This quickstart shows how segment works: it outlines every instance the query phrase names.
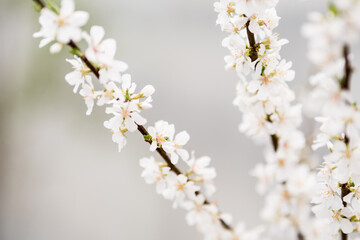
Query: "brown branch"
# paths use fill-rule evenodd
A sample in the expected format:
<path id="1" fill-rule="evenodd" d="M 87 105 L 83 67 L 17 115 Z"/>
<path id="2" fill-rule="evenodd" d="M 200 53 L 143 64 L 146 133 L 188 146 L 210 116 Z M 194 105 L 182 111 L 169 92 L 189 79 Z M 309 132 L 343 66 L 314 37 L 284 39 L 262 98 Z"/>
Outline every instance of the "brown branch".
<path id="1" fill-rule="evenodd" d="M 249 44 L 250 53 L 250 57 L 252 61 L 253 62 L 257 60 L 258 59 L 258 55 L 256 47 L 255 35 L 249 30 L 250 19 L 246 24 L 247 36 L 248 36 Z"/>
<path id="2" fill-rule="evenodd" d="M 80 54 L 80 56 L 82 60 L 95 76 L 99 79 L 100 75 L 99 73 L 99 69 L 92 64 L 78 46 L 71 40 L 67 45 Z M 162 147 L 158 147 L 156 150 L 163 159 L 165 161 L 172 171 L 178 175 L 183 174 L 180 169 L 175 166 L 171 161 L 169 157 Z M 233 231 L 233 230 L 232 226 L 228 225 L 224 220 L 219 217 L 219 222 L 221 223 L 222 227 L 226 229 L 226 230 Z M 150 135 L 149 134 L 145 127 L 141 125 L 136 125 L 138 126 L 138 130 L 144 137 L 148 135 Z M 40 0 L 32 0 L 39 4 L 43 9 L 47 6 Z M 209 201 L 205 199 L 204 204 L 210 204 L 210 202 Z M 145 140 L 145 138 L 143 139 L 150 144 L 153 142 L 150 140 Z M 200 194 L 200 191 L 195 194 Z"/>
<path id="3" fill-rule="evenodd" d="M 305 239 L 304 235 L 300 232 L 299 231 L 297 235 L 298 239 L 299 240 L 305 240 Z"/>
<path id="4" fill-rule="evenodd" d="M 350 50 L 349 49 L 349 45 L 345 44 L 343 48 L 343 56 L 345 61 L 344 68 L 344 76 L 341 82 L 340 81 L 340 86 L 342 90 L 350 90 L 350 86 L 351 78 L 353 70 L 349 59 L 349 54 Z M 350 193 L 349 187 L 347 183 L 341 185 L 341 197 L 344 207 L 348 206 L 347 205 L 347 202 L 344 201 L 344 197 Z M 348 234 L 341 232 L 341 240 L 348 240 Z M 345 134 L 344 141 L 347 146 L 351 140 Z"/>
<path id="5" fill-rule="evenodd" d="M 92 71 L 97 78 L 99 78 L 100 77 L 98 68 L 97 68 L 89 61 L 85 55 L 86 54 L 81 54 L 81 56 L 80 56 L 82 60 L 87 66 L 91 71 L 91 73 Z M 80 48 L 71 40 L 67 45 L 71 47 L 73 49 L 77 51 L 81 52 Z"/>
<path id="6" fill-rule="evenodd" d="M 341 187 L 341 197 L 344 207 L 347 207 L 347 202 L 344 201 L 344 197 L 350 193 L 351 192 L 348 187 L 348 186 L 347 182 L 346 184 L 342 184 Z M 346 234 L 341 231 L 341 240 L 348 240 L 348 234 Z"/>
<path id="7" fill-rule="evenodd" d="M 279 141 L 279 137 L 277 135 L 273 134 L 271 136 L 271 140 L 273 147 L 274 151 L 276 152 L 278 149 Z"/>
<path id="8" fill-rule="evenodd" d="M 164 160 L 171 169 L 174 172 L 178 175 L 182 174 L 182 172 L 173 164 L 172 163 L 170 159 L 166 153 L 163 149 L 164 148 L 158 147 L 156 150 Z M 144 136 L 145 136 L 149 135 L 148 131 L 142 125 L 138 125 L 138 131 Z M 152 143 L 152 140 L 144 140 L 150 144 Z"/>
<path id="9" fill-rule="evenodd" d="M 342 81 L 341 81 L 340 85 L 343 90 L 349 90 L 350 88 L 350 82 L 353 70 L 351 66 L 351 64 L 349 58 L 349 54 L 350 50 L 349 49 L 349 45 L 345 44 L 343 48 L 343 56 L 345 60 L 344 72 L 344 76 Z"/>

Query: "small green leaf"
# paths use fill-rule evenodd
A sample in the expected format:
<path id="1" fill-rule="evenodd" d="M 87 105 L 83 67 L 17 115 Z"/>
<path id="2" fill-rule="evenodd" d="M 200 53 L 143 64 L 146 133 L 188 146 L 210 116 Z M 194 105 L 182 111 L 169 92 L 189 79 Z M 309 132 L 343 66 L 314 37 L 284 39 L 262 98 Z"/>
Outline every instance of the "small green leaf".
<path id="1" fill-rule="evenodd" d="M 331 13 L 335 16 L 338 16 L 340 13 L 339 9 L 337 7 L 334 3 L 331 2 L 329 5 L 329 9 Z"/>
<path id="2" fill-rule="evenodd" d="M 344 86 L 346 81 L 345 77 L 341 77 L 343 78 L 339 78 L 337 79 L 339 84 L 341 85 L 339 86 Z"/>
<path id="3" fill-rule="evenodd" d="M 262 69 L 261 76 L 264 76 L 265 74 L 265 70 L 266 68 L 263 64 Z"/>
<path id="4" fill-rule="evenodd" d="M 144 135 L 145 142 L 146 141 L 152 141 L 152 137 L 149 135 Z"/>
<path id="5" fill-rule="evenodd" d="M 125 95 L 125 97 L 126 101 L 130 101 L 130 98 L 129 89 L 127 89 Z"/>
<path id="6" fill-rule="evenodd" d="M 83 57 L 83 53 L 78 49 L 72 48 L 70 51 L 71 54 L 74 55 L 75 55 L 81 58 Z"/>
<path id="7" fill-rule="evenodd" d="M 54 1 L 50 0 L 48 1 L 47 2 L 47 8 L 48 8 L 53 11 L 57 14 L 61 13 L 60 12 L 60 8 L 59 7 Z"/>
<path id="8" fill-rule="evenodd" d="M 359 222 L 359 221 L 356 216 L 352 216 L 350 219 L 351 222 Z"/>
<path id="9" fill-rule="evenodd" d="M 34 1 L 33 2 L 33 6 L 36 11 L 39 12 L 42 10 L 42 7 L 38 2 Z"/>

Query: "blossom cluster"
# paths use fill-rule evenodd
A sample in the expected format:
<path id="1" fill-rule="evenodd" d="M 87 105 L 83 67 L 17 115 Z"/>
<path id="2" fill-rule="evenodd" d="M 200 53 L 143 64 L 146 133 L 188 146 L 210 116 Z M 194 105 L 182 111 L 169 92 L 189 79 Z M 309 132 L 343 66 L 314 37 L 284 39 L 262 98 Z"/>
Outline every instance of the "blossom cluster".
<path id="1" fill-rule="evenodd" d="M 324 156 L 324 161 L 318 174 L 318 184 L 316 195 L 313 199 L 314 206 L 312 211 L 321 219 L 326 220 L 327 230 L 330 234 L 327 239 L 338 239 L 341 233 L 355 237 L 359 229 L 360 211 L 360 117 L 360 111 L 350 92 L 350 79 L 351 75 L 350 58 L 348 51 L 350 44 L 358 38 L 359 20 L 360 1 L 352 0 L 332 1 L 329 6 L 329 10 L 326 14 L 314 13 L 310 14 L 310 22 L 304 26 L 304 35 L 309 38 L 309 59 L 321 70 L 310 78 L 312 89 L 309 99 L 312 103 L 308 110 L 310 115 L 318 114 L 317 121 L 322 125 L 313 145 L 314 150 L 326 146 L 330 152 Z"/>
<path id="2" fill-rule="evenodd" d="M 234 103 L 244 115 L 239 128 L 249 136 L 253 137 L 256 142 L 267 143 L 267 147 L 265 152 L 266 164 L 258 164 L 252 173 L 258 178 L 257 188 L 260 194 L 266 194 L 265 206 L 262 212 L 262 217 L 269 224 L 265 235 L 269 239 L 298 239 L 299 235 L 308 239 L 316 239 L 315 234 L 312 230 L 317 225 L 312 223 L 311 208 L 308 202 L 312 194 L 312 187 L 315 182 L 315 177 L 311 170 L 309 161 L 304 153 L 305 139 L 302 133 L 298 128 L 302 121 L 302 110 L 301 105 L 294 105 L 295 94 L 289 88 L 287 83 L 293 80 L 296 73 L 291 69 L 292 63 L 282 59 L 279 52 L 288 41 L 284 39 L 280 39 L 278 34 L 274 33 L 273 29 L 277 27 L 280 19 L 277 15 L 275 8 L 278 2 L 277 0 L 264 1 L 260 0 L 222 0 L 214 4 L 215 10 L 218 14 L 217 22 L 228 35 L 221 43 L 230 51 L 230 55 L 225 57 L 226 69 L 234 69 L 240 78 L 237 88 L 237 96 Z"/>
<path id="3" fill-rule="evenodd" d="M 170 154 L 171 160 L 171 164 L 176 164 L 178 160 L 178 156 L 173 159 L 174 154 L 180 155 L 188 170 L 183 173 L 177 173 L 171 170 L 171 166 L 167 163 L 158 162 L 154 157 L 144 158 L 140 159 L 140 166 L 144 168 L 141 174 L 147 184 L 155 184 L 157 193 L 161 195 L 166 199 L 172 201 L 174 208 L 181 208 L 187 211 L 186 218 L 187 223 L 191 226 L 195 226 L 204 235 L 204 239 L 226 239 L 230 240 L 234 239 L 257 240 L 262 230 L 261 228 L 256 228 L 246 232 L 244 223 L 238 223 L 235 229 L 228 229 L 232 221 L 232 215 L 225 213 L 221 213 L 216 202 L 210 202 L 206 199 L 212 197 L 216 190 L 214 183 L 216 175 L 215 168 L 210 167 L 211 158 L 204 156 L 197 159 L 193 151 L 190 157 L 187 151 L 183 147 L 190 137 L 184 130 L 175 135 L 175 129 L 174 125 L 164 121 L 157 121 L 154 126 L 149 127 L 149 135 L 146 139 L 151 143 L 150 148 L 151 151 L 160 148 L 167 152 L 169 147 L 175 152 Z M 172 142 L 176 142 L 174 149 Z"/>
<path id="4" fill-rule="evenodd" d="M 342 47 L 346 44 L 354 43 L 358 38 L 358 33 L 360 29 L 360 0 L 331 0 L 329 6 L 329 10 L 324 14 L 317 12 L 309 13 L 309 23 L 304 25 L 303 29 L 303 35 L 309 39 L 309 50 L 308 55 L 310 60 L 315 64 L 321 67 L 325 67 L 342 57 Z"/>
<path id="5" fill-rule="evenodd" d="M 151 96 L 155 90 L 153 86 L 149 85 L 144 87 L 141 91 L 136 93 L 136 84 L 132 82 L 130 74 L 124 74 L 128 67 L 126 63 L 115 59 L 116 47 L 116 41 L 113 39 L 104 39 L 105 32 L 102 26 L 92 26 L 89 33 L 84 31 L 79 27 L 86 24 L 88 17 L 88 13 L 74 10 L 74 2 L 71 0 L 62 0 L 59 12 L 55 12 L 47 8 L 42 8 L 39 20 L 42 27 L 40 31 L 34 34 L 34 37 L 41 37 L 40 48 L 51 42 L 56 41 L 50 48 L 51 53 L 55 53 L 61 50 L 62 46 L 71 42 L 75 43 L 84 39 L 88 45 L 85 53 L 75 51 L 74 59 L 66 59 L 73 66 L 73 71 L 65 76 L 66 81 L 73 87 L 74 94 L 78 92 L 84 99 L 87 106 L 87 115 L 91 114 L 95 101 L 98 106 L 106 106 L 106 113 L 111 114 L 112 118 L 104 122 L 104 126 L 112 132 L 112 139 L 119 145 L 119 152 L 126 145 L 126 132 L 133 132 L 137 130 L 137 125 L 142 125 L 146 123 L 146 119 L 140 115 L 141 110 L 152 108 L 151 104 L 152 100 Z M 100 86 L 96 88 L 92 80 L 92 71 L 83 61 L 82 57 L 86 57 L 97 69 Z"/>
<path id="6" fill-rule="evenodd" d="M 157 193 L 161 195 L 166 199 L 172 201 L 174 208 L 181 208 L 187 211 L 186 218 L 188 225 L 196 227 L 204 235 L 204 239 L 219 239 L 230 240 L 235 239 L 254 240 L 258 239 L 262 229 L 256 228 L 246 232 L 244 223 L 238 223 L 235 229 L 231 230 L 226 227 L 224 228 L 225 223 L 228 227 L 232 222 L 232 215 L 225 213 L 221 213 L 218 208 L 216 202 L 210 202 L 206 199 L 211 197 L 215 191 L 215 187 L 213 183 L 216 173 L 214 167 L 209 167 L 211 160 L 208 156 L 196 158 L 193 152 L 191 156 L 188 160 L 184 161 L 188 169 L 185 173 L 176 174 L 170 170 L 168 164 L 159 162 L 152 157 L 148 158 L 142 158 L 139 165 L 144 168 L 141 175 L 148 184 L 155 184 Z M 161 121 L 154 124 L 156 125 L 168 123 Z M 204 190 L 204 194 L 200 194 L 200 190 Z"/>
<path id="7" fill-rule="evenodd" d="M 185 162 L 189 169 L 186 173 L 177 174 L 173 172 L 167 164 L 158 161 L 153 157 L 140 159 L 140 166 L 144 168 L 141 175 L 147 184 L 155 184 L 157 193 L 161 195 L 166 199 L 172 201 L 174 208 L 181 208 L 187 210 L 186 219 L 187 223 L 191 226 L 196 226 L 199 231 L 203 233 L 206 239 L 217 239 L 215 238 L 226 239 L 225 235 L 232 234 L 222 227 L 219 218 L 228 223 L 231 223 L 231 216 L 220 212 L 216 204 L 208 202 L 206 198 L 211 196 L 215 190 L 213 183 L 216 173 L 214 168 L 209 167 L 210 161 L 210 157 L 195 158 L 194 153 L 191 158 Z M 200 183 L 203 183 L 204 194 L 200 193 Z"/>
<path id="8" fill-rule="evenodd" d="M 327 219 L 329 223 L 328 229 L 331 230 L 335 240 L 339 229 L 345 234 L 349 234 L 360 227 L 358 223 L 360 214 L 360 182 L 360 110 L 352 100 L 348 90 L 342 89 L 338 81 L 338 76 L 344 73 L 344 61 L 338 61 L 338 68 L 326 68 L 320 73 L 311 78 L 312 83 L 316 84 L 313 92 L 313 96 L 319 98 L 323 96 L 323 100 L 328 99 L 324 102 L 320 117 L 315 118 L 321 124 L 320 131 L 315 140 L 313 146 L 314 150 L 325 146 L 329 149 L 329 154 L 325 155 L 323 164 L 318 175 L 318 184 L 317 195 L 312 201 L 317 205 L 312 209 L 318 217 Z M 334 95 L 324 96 L 332 92 Z M 334 73 L 336 69 L 340 72 Z"/>
<path id="9" fill-rule="evenodd" d="M 81 11 L 75 11 L 73 0 L 62 0 L 60 9 L 54 6 L 50 9 L 44 5 L 39 20 L 42 29 L 33 36 L 42 38 L 40 48 L 54 41 L 50 49 L 50 53 L 57 53 L 66 45 L 70 46 L 74 55 L 74 59 L 65 59 L 73 66 L 73 71 L 66 75 L 65 79 L 73 88 L 73 93 L 78 93 L 84 98 L 87 108 L 86 114 L 90 115 L 95 104 L 99 106 L 106 106 L 106 113 L 111 115 L 110 119 L 104 122 L 104 126 L 111 131 L 113 141 L 118 144 L 119 152 L 126 145 L 126 133 L 138 130 L 143 134 L 144 140 L 150 143 L 150 151 L 164 151 L 165 156 L 161 155 L 166 162 L 161 163 L 152 157 L 140 159 L 140 164 L 143 170 L 141 175 L 147 184 L 156 184 L 156 191 L 166 199 L 171 200 L 174 208 L 180 207 L 187 210 L 186 220 L 190 226 L 196 225 L 199 230 L 204 233 L 205 239 L 236 239 L 255 240 L 261 229 L 244 232 L 244 224 L 239 224 L 234 230 L 230 225 L 232 219 L 231 215 L 220 212 L 216 203 L 206 200 L 215 193 L 214 180 L 216 176 L 216 170 L 210 166 L 210 157 L 195 158 L 194 154 L 190 155 L 184 147 L 191 137 L 185 130 L 176 134 L 174 125 L 160 120 L 146 130 L 143 126 L 147 121 L 141 114 L 142 110 L 151 108 L 152 96 L 155 90 L 153 86 L 149 85 L 137 92 L 136 85 L 131 79 L 131 75 L 125 72 L 128 67 L 126 63 L 115 59 L 116 43 L 115 39 L 104 39 L 105 32 L 102 26 L 92 26 L 89 33 L 79 28 L 85 25 L 88 19 L 88 13 Z M 82 40 L 86 41 L 88 46 L 84 53 L 75 44 Z M 189 169 L 183 174 L 176 165 L 180 159 Z M 99 81 L 93 83 L 94 75 Z"/>

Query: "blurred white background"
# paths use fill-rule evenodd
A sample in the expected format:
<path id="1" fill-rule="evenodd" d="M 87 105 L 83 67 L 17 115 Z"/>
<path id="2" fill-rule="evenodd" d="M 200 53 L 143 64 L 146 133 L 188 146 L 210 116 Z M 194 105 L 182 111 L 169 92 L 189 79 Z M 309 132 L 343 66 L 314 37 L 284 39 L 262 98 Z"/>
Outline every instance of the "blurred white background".
<path id="1" fill-rule="evenodd" d="M 69 55 L 66 50 L 56 56 L 49 55 L 48 48 L 38 49 L 39 39 L 32 39 L 32 33 L 39 29 L 38 13 L 34 11 L 30 0 L 2 0 L 0 10 L 0 210 L 0 240 L 84 240 L 147 239 L 159 240 L 178 239 L 202 239 L 195 229 L 187 226 L 182 210 L 172 210 L 170 202 L 164 200 L 155 193 L 154 186 L 146 185 L 140 175 L 139 158 L 152 155 L 139 133 L 131 134 L 126 148 L 121 153 L 117 153 L 117 147 L 111 140 L 111 135 L 103 126 L 103 121 L 108 118 L 102 108 L 96 108 L 90 117 L 85 116 L 86 108 L 80 96 L 72 94 L 72 89 L 64 80 L 64 75 L 72 69 L 64 60 Z M 255 179 L 248 174 L 256 163 L 263 160 L 261 147 L 257 146 L 249 139 L 238 132 L 237 128 L 241 118 L 239 111 L 232 105 L 237 78 L 235 72 L 225 72 L 223 57 L 228 53 L 220 44 L 225 35 L 215 26 L 216 14 L 213 9 L 213 1 L 203 0 L 115 0 L 93 1 L 77 0 L 77 9 L 87 10 L 91 15 L 87 30 L 93 24 L 103 25 L 107 32 L 106 37 L 114 37 L 118 43 L 117 57 L 130 65 L 129 71 L 140 88 L 148 84 L 155 85 L 154 108 L 143 113 L 151 125 L 160 118 L 175 124 L 177 131 L 186 130 L 192 135 L 188 149 L 195 149 L 197 156 L 207 155 L 211 157 L 218 174 L 216 199 L 223 211 L 232 213 L 236 221 L 245 221 L 247 225 L 254 226 L 260 223 L 259 212 L 263 202 L 254 189 Z M 278 13 L 282 18 L 278 31 L 282 37 L 290 40 L 290 44 L 283 48 L 282 53 L 285 58 L 293 61 L 298 76 L 292 86 L 296 91 L 304 87 L 311 69 L 306 57 L 306 41 L 301 37 L 300 28 L 310 11 L 325 9 L 326 0 L 304 1 L 283 0 L 279 2 Z"/>

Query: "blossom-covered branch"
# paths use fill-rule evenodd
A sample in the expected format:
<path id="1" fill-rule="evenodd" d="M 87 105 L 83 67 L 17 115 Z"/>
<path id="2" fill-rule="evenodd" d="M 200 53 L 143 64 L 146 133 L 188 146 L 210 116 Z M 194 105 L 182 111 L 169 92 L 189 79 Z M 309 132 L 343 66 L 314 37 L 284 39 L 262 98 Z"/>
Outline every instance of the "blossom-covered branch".
<path id="1" fill-rule="evenodd" d="M 126 144 L 126 133 L 138 130 L 150 145 L 150 151 L 157 151 L 165 163 L 159 162 L 153 157 L 140 159 L 140 165 L 144 168 L 141 175 L 147 183 L 156 184 L 157 193 L 161 194 L 164 198 L 171 200 L 174 208 L 180 207 L 188 211 L 186 218 L 189 225 L 195 225 L 204 234 L 206 239 L 224 239 L 243 238 L 251 240 L 260 233 L 258 229 L 245 233 L 243 224 L 238 224 L 236 228 L 231 227 L 231 216 L 220 212 L 216 203 L 206 200 L 215 193 L 214 179 L 216 175 L 215 169 L 209 166 L 211 161 L 209 157 L 196 158 L 193 152 L 191 156 L 184 148 L 190 137 L 185 130 L 175 135 L 175 126 L 164 121 L 157 121 L 154 127 L 149 127 L 147 131 L 143 125 L 148 121 L 140 115 L 142 110 L 151 108 L 152 95 L 156 89 L 149 85 L 144 87 L 140 92 L 136 93 L 136 85 L 131 80 L 131 76 L 125 73 L 128 64 L 115 59 L 116 43 L 115 39 L 104 39 L 105 31 L 101 26 L 92 26 L 89 33 L 82 31 L 80 27 L 86 24 L 88 17 L 88 13 L 81 11 L 75 11 L 73 0 L 62 0 L 60 8 L 53 4 L 47 5 L 40 0 L 34 0 L 41 10 L 39 21 L 43 28 L 33 36 L 42 38 L 40 48 L 54 41 L 56 42 L 50 47 L 50 53 L 57 53 L 66 45 L 71 46 L 71 51 L 74 55 L 74 59 L 66 59 L 73 67 L 73 71 L 65 76 L 66 81 L 73 86 L 74 93 L 78 92 L 84 99 L 87 106 L 87 115 L 90 115 L 95 104 L 99 106 L 107 106 L 106 113 L 111 114 L 112 118 L 104 122 L 104 126 L 111 131 L 113 141 L 117 143 L 120 151 Z M 89 44 L 85 52 L 81 51 L 76 43 L 84 39 Z M 181 158 L 189 168 L 186 172 L 182 172 L 176 165 Z M 92 79 L 91 72 L 99 80 L 97 84 L 102 88 L 97 91 Z"/>
<path id="2" fill-rule="evenodd" d="M 249 56 L 252 62 L 254 62 L 258 60 L 258 52 L 257 48 L 258 45 L 255 40 L 255 35 L 254 33 L 250 31 L 250 20 L 248 20 L 245 26 L 246 26 L 246 32 L 249 43 Z M 271 139 L 271 142 L 273 146 L 274 151 L 276 152 L 278 148 L 278 142 L 279 140 L 277 135 L 276 134 L 272 134 L 270 135 Z M 256 65 L 254 66 L 256 67 Z"/>
<path id="3" fill-rule="evenodd" d="M 310 168 L 310 160 L 303 156 L 305 141 L 303 134 L 298 129 L 302 120 L 301 106 L 292 104 L 296 96 L 289 88 L 287 82 L 292 81 L 296 75 L 291 69 L 292 63 L 280 58 L 280 48 L 289 41 L 279 38 L 278 34 L 273 33 L 273 29 L 278 26 L 279 18 L 275 10 L 278 0 L 221 0 L 215 4 L 215 11 L 219 13 L 217 22 L 228 35 L 223 41 L 223 46 L 228 48 L 231 54 L 225 57 L 226 69 L 235 69 L 240 78 L 237 88 L 238 94 L 234 102 L 243 114 L 243 120 L 240 126 L 241 131 L 254 138 L 258 142 L 266 144 L 266 164 L 258 164 L 253 173 L 259 180 L 257 187 L 259 193 L 266 194 L 266 203 L 261 215 L 267 223 L 266 239 L 314 239 L 317 233 L 316 224 L 313 224 L 309 201 L 311 197 L 311 187 L 315 180 Z"/>
<path id="4" fill-rule="evenodd" d="M 347 240 L 350 236 L 356 236 L 354 232 L 358 232 L 360 217 L 360 117 L 360 110 L 350 94 L 350 87 L 352 71 L 349 52 L 350 45 L 357 39 L 360 28 L 359 20 L 360 0 L 336 0 L 330 2 L 328 12 L 324 14 L 314 12 L 310 16 L 310 23 L 306 24 L 303 30 L 305 36 L 309 38 L 310 60 L 319 68 L 319 72 L 309 79 L 313 89 L 308 100 L 312 102 L 309 112 L 321 115 L 315 119 L 321 123 L 320 131 L 313 145 L 314 150 L 326 145 L 331 153 L 323 157 L 324 161 L 318 176 L 318 187 L 317 196 L 312 200 L 316 204 L 313 209 L 316 215 L 327 222 L 327 231 L 331 234 L 326 239 L 338 239 Z"/>

